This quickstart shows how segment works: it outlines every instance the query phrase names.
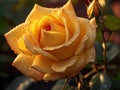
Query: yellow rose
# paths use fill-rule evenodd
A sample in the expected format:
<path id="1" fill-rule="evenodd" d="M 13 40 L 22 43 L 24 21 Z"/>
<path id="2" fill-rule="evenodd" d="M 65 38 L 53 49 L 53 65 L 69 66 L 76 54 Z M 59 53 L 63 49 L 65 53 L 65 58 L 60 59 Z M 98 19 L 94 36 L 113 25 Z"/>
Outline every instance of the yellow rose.
<path id="1" fill-rule="evenodd" d="M 36 80 L 46 80 L 46 81 L 59 79 L 62 78 L 69 78 L 75 75 L 80 72 L 80 70 L 84 68 L 89 62 L 93 62 L 95 59 L 95 52 L 94 43 L 96 35 L 96 26 L 95 19 L 90 20 L 83 18 L 77 17 L 74 10 L 72 5 L 71 0 L 69 0 L 63 7 L 59 8 L 48 8 L 42 7 L 36 4 L 28 16 L 25 22 L 17 26 L 7 33 L 6 32 L 5 36 L 9 44 L 18 56 L 16 58 L 13 63 L 13 65 L 25 75 L 35 79 Z"/>

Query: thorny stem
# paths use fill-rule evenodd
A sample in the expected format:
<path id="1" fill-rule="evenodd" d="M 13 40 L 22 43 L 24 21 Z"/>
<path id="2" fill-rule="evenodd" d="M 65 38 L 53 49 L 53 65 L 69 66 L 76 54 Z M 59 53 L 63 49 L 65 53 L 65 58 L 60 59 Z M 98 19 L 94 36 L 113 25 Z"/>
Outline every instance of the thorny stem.
<path id="1" fill-rule="evenodd" d="M 83 83 L 81 74 L 79 74 L 81 73 L 77 74 L 75 78 L 76 80 L 77 86 L 77 90 L 79 90 L 83 87 Z"/>
<path id="2" fill-rule="evenodd" d="M 61 90 L 65 90 L 65 87 L 66 85 L 69 81 L 69 79 L 65 79 L 64 85 L 63 86 Z"/>
<path id="3" fill-rule="evenodd" d="M 101 31 L 103 40 L 103 45 L 102 43 L 103 49 L 103 54 L 105 65 L 107 71 L 108 66 L 107 68 L 107 54 L 106 56 L 107 51 L 107 47 L 105 38 L 104 33 L 104 28 L 102 24 L 103 22 L 102 18 L 101 17 L 99 21 L 101 22 L 98 24 L 98 25 Z"/>
<path id="4" fill-rule="evenodd" d="M 77 82 L 77 90 L 80 90 L 81 84 L 80 82 Z"/>
<path id="5" fill-rule="evenodd" d="M 97 68 L 98 71 L 95 70 L 97 69 L 94 68 L 89 72 L 82 77 L 85 79 L 89 77 L 89 76 L 95 73 L 102 69 L 105 70 L 105 65 L 103 65 Z"/>

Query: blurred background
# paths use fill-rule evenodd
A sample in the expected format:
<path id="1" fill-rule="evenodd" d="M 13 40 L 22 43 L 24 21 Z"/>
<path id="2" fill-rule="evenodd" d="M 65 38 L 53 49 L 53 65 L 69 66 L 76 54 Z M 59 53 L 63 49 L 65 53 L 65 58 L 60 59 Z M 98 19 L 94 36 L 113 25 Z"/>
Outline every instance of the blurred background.
<path id="1" fill-rule="evenodd" d="M 24 82 L 25 86 L 25 88 L 23 84 L 24 89 L 26 90 L 51 90 L 50 88 L 56 83 L 54 82 L 47 82 L 42 81 L 34 83 L 33 83 L 34 81 L 24 76 L 17 70 L 11 64 L 14 59 L 16 56 L 12 50 L 11 50 L 4 37 L 4 34 L 17 25 L 23 22 L 25 22 L 24 21 L 29 13 L 33 7 L 35 3 L 37 3 L 42 6 L 49 7 L 59 7 L 63 5 L 68 1 L 66 0 L 0 0 L 0 89 L 3 90 L 16 90 L 16 88 L 18 86 L 22 83 Z M 107 0 L 109 1 L 105 8 L 106 15 L 113 15 L 114 17 L 110 16 L 110 17 L 107 18 L 106 22 L 109 22 L 114 21 L 115 23 L 114 23 L 115 25 L 112 26 L 112 29 L 108 27 L 111 25 L 111 23 L 104 24 L 106 25 L 106 29 L 104 32 L 105 37 L 106 41 L 111 41 L 109 42 L 113 43 L 118 46 L 120 45 L 120 26 L 120 22 L 116 25 L 115 17 L 120 18 L 120 0 Z M 86 17 L 87 17 L 86 10 L 87 10 L 86 7 L 89 3 L 90 0 L 72 0 L 77 16 Z M 116 54 L 112 59 L 116 59 L 115 60 L 111 62 L 114 63 L 116 71 L 113 72 L 115 76 L 117 72 L 117 75 L 116 80 L 120 80 L 120 66 L 119 68 L 120 62 L 120 54 L 118 50 L 117 56 Z M 96 40 L 96 41 L 101 42 L 101 36 L 102 35 L 98 34 Z M 18 90 L 24 90 L 22 89 L 17 89 Z M 29 83 L 25 82 L 28 81 L 29 81 Z M 120 47 L 118 48 L 119 50 L 120 48 Z M 119 27 L 119 28 L 115 28 L 118 27 Z M 113 33 L 114 31 L 114 35 Z M 120 85 L 120 82 L 119 83 Z"/>

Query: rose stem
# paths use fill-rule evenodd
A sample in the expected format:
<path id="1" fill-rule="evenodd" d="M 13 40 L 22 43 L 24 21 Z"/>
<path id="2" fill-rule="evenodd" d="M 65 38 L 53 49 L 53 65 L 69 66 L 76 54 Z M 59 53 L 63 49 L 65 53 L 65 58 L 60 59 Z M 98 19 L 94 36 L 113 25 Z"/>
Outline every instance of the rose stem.
<path id="1" fill-rule="evenodd" d="M 101 31 L 103 40 L 103 51 L 104 61 L 106 69 L 107 70 L 108 69 L 107 66 L 107 54 L 106 56 L 107 51 L 107 47 L 105 38 L 104 33 L 104 28 L 102 24 L 103 22 L 102 18 L 100 17 L 99 21 L 101 22 L 99 23 L 98 24 L 98 25 Z"/>
<path id="2" fill-rule="evenodd" d="M 65 79 L 65 80 L 64 84 L 61 90 L 65 90 L 65 87 L 67 83 L 68 83 L 70 79 Z"/>

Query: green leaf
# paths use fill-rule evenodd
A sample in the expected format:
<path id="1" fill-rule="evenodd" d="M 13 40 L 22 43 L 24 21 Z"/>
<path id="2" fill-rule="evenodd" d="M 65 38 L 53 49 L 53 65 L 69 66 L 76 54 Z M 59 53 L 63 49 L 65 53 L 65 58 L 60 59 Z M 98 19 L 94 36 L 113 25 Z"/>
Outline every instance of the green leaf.
<path id="1" fill-rule="evenodd" d="M 102 34 L 100 29 L 98 29 L 97 32 L 96 41 L 102 41 Z"/>
<path id="2" fill-rule="evenodd" d="M 106 16 L 104 20 L 105 22 L 104 23 L 105 27 L 109 29 L 110 30 L 116 30 L 120 29 L 120 18 L 118 18 L 112 15 L 107 15 L 109 16 Z"/>
<path id="3" fill-rule="evenodd" d="M 112 85 L 111 80 L 107 74 L 106 72 L 101 72 L 99 73 L 98 73 L 92 77 L 92 78 L 89 83 L 90 85 L 90 90 L 109 90 L 111 86 Z"/>
<path id="4" fill-rule="evenodd" d="M 104 59 L 103 58 L 103 52 L 102 43 L 98 42 L 95 43 L 96 55 L 96 61 L 100 63 L 103 63 Z"/>
<path id="5" fill-rule="evenodd" d="M 102 57 L 103 56 L 103 52 L 102 43 L 98 42 L 96 42 L 95 45 L 96 53 L 98 57 Z"/>
<path id="6" fill-rule="evenodd" d="M 119 53 L 119 47 L 118 46 L 111 43 L 107 43 L 107 49 L 108 47 L 107 54 L 106 52 L 108 62 L 109 62 L 115 58 Z"/>

